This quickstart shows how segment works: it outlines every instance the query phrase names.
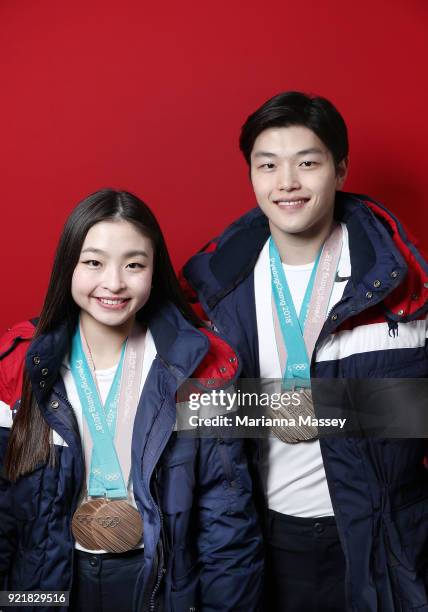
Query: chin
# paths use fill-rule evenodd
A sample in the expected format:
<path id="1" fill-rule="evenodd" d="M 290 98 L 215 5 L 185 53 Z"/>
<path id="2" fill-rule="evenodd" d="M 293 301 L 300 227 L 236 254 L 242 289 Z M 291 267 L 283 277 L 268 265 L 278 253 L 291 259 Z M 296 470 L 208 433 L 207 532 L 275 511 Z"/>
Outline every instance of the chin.
<path id="1" fill-rule="evenodd" d="M 280 231 L 286 234 L 297 234 L 302 233 L 308 230 L 310 226 L 309 224 L 297 223 L 276 223 L 272 222 L 272 226 L 273 225 Z"/>
<path id="2" fill-rule="evenodd" d="M 98 324 L 113 328 L 114 327 L 118 327 L 123 325 L 129 319 L 131 315 L 124 317 L 104 316 L 106 317 L 92 315 L 92 317 Z"/>

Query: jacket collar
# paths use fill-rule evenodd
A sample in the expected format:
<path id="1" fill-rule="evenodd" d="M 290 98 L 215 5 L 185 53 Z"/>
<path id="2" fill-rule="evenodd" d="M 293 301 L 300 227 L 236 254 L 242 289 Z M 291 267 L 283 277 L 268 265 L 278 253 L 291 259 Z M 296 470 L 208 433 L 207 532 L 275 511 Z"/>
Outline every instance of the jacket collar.
<path id="1" fill-rule="evenodd" d="M 335 218 L 347 225 L 350 248 L 352 276 L 346 292 L 350 297 L 351 291 L 355 299 L 352 309 L 359 310 L 382 301 L 387 296 L 391 296 L 386 305 L 388 316 L 395 320 L 406 320 L 417 317 L 428 309 L 428 266 L 420 253 L 407 237 L 404 230 L 395 217 L 383 207 L 367 197 L 338 191 L 335 206 Z M 251 273 L 261 250 L 270 233 L 267 218 L 257 207 L 243 216 L 225 230 L 221 237 L 209 246 L 209 252 L 202 252 L 193 257 L 184 268 L 184 274 L 196 291 L 202 295 L 208 307 L 212 308 Z M 400 296 L 394 290 L 400 286 Z M 418 299 L 410 299 L 413 294 Z"/>
<path id="2" fill-rule="evenodd" d="M 202 360 L 209 348 L 209 341 L 206 335 L 191 325 L 183 316 L 176 307 L 168 303 L 163 306 L 158 313 L 151 318 L 148 324 L 154 340 L 158 356 L 175 376 L 180 379 L 189 378 Z"/>
<path id="3" fill-rule="evenodd" d="M 196 329 L 185 319 L 174 305 L 167 303 L 150 320 L 148 324 L 156 347 L 157 355 L 177 380 L 178 383 L 192 374 L 208 351 L 209 341 L 206 335 Z M 44 402 L 57 379 L 61 365 L 69 349 L 72 331 L 68 323 L 63 323 L 52 331 L 36 338 L 29 347 L 26 357 L 26 367 L 29 374 L 34 392 L 38 401 Z"/>

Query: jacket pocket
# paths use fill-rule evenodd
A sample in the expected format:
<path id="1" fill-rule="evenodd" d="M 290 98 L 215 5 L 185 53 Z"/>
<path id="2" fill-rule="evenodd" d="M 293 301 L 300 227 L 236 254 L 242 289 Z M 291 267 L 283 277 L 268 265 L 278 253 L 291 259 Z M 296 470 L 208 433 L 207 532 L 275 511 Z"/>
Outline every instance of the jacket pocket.
<path id="1" fill-rule="evenodd" d="M 178 591 L 171 591 L 169 599 L 170 599 L 170 604 L 168 610 L 170 612 L 201 612 L 202 609 L 198 606 L 197 601 L 197 585 L 189 585 L 186 589 Z"/>
<path id="2" fill-rule="evenodd" d="M 428 605 L 427 592 L 428 532 L 428 510 L 427 506 L 428 500 L 421 500 L 395 513 L 394 517 L 387 516 L 383 523 L 384 541 L 391 575 L 394 587 L 395 595 L 403 604 L 405 610 L 416 607 Z"/>
<path id="3" fill-rule="evenodd" d="M 169 612 L 201 612 L 199 605 L 199 595 L 198 591 L 199 587 L 199 575 L 200 571 L 199 564 L 195 562 L 188 570 L 184 576 L 173 578 L 172 589 L 169 594 Z"/>

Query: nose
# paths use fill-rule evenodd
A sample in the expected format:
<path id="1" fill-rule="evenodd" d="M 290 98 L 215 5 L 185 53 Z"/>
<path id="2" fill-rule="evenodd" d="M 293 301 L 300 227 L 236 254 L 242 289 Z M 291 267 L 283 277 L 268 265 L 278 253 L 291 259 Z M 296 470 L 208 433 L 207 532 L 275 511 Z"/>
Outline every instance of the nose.
<path id="1" fill-rule="evenodd" d="M 287 164 L 279 168 L 277 174 L 277 186 L 278 190 L 289 192 L 301 187 L 296 170 L 293 166 Z"/>
<path id="2" fill-rule="evenodd" d="M 105 270 L 104 275 L 102 281 L 103 288 L 106 289 L 112 293 L 118 293 L 125 288 L 126 285 L 123 278 L 121 269 L 116 266 L 107 266 Z"/>

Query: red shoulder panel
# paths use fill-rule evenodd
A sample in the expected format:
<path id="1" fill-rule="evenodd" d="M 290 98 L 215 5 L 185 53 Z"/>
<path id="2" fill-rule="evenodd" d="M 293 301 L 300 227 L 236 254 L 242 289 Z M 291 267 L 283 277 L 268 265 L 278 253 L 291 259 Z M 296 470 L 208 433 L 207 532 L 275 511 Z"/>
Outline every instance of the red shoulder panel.
<path id="1" fill-rule="evenodd" d="M 235 353 L 228 343 L 226 342 L 213 332 L 206 329 L 200 329 L 208 338 L 210 342 L 210 346 L 206 355 L 194 373 L 192 378 L 197 378 L 205 386 L 211 389 L 221 388 L 234 378 L 238 370 L 238 359 Z"/>
<path id="2" fill-rule="evenodd" d="M 30 321 L 26 321 L 15 325 L 6 332 L 0 339 L 0 401 L 2 401 L 12 408 L 21 395 L 22 381 L 25 359 L 25 355 L 35 331 L 34 325 Z"/>
<path id="3" fill-rule="evenodd" d="M 396 314 L 407 316 L 411 315 L 417 311 L 425 305 L 428 299 L 428 274 L 424 271 L 411 250 L 402 238 L 398 230 L 397 223 L 384 209 L 371 202 L 365 202 L 368 207 L 374 212 L 376 216 L 380 217 L 388 223 L 392 231 L 392 237 L 396 246 L 405 260 L 408 266 L 408 272 L 404 280 L 384 301 L 387 308 Z M 423 257 L 426 256 L 418 249 Z M 415 245 L 415 240 L 411 240 Z"/>

